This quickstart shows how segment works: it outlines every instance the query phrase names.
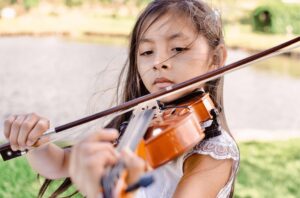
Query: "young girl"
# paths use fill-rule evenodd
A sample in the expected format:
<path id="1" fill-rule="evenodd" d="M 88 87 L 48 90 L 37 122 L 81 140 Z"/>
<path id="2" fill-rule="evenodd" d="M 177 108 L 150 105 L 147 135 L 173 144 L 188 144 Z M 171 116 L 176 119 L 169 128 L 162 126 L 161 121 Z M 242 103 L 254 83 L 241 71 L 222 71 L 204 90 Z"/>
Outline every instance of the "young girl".
<path id="1" fill-rule="evenodd" d="M 155 0 L 149 4 L 138 19 L 132 32 L 129 56 L 129 61 L 123 71 L 127 71 L 126 80 L 122 90 L 122 103 L 150 93 L 154 93 L 170 85 L 180 83 L 207 72 L 224 66 L 227 54 L 223 38 L 221 22 L 219 15 L 203 2 L 196 0 Z M 229 133 L 223 109 L 223 79 L 220 78 L 198 86 L 199 89 L 203 89 L 209 93 L 220 111 L 219 118 L 221 128 L 221 134 L 201 141 L 195 147 L 171 162 L 154 171 L 155 181 L 149 188 L 140 188 L 134 196 L 139 197 L 232 197 L 234 183 L 239 163 L 239 153 L 236 143 Z M 134 183 L 145 170 L 146 163 L 130 152 L 117 153 L 111 143 L 118 135 L 110 129 L 102 129 L 97 133 L 90 136 L 73 147 L 72 151 L 60 148 L 52 144 L 46 146 L 28 153 L 27 157 L 30 164 L 41 175 L 51 179 L 69 177 L 80 192 L 87 197 L 97 197 L 99 193 L 99 182 L 105 167 L 116 163 L 120 156 L 124 157 L 126 164 L 129 169 L 129 183 Z M 23 149 L 32 146 L 49 126 L 47 119 L 38 116 L 34 114 L 27 115 L 11 116 L 5 123 L 5 135 L 9 140 L 14 150 Z M 125 114 L 113 120 L 107 127 L 119 130 L 129 118 L 131 114 Z M 162 102 L 170 102 L 187 94 L 194 90 L 190 90 L 167 98 Z M 71 180 L 66 180 L 66 184 Z"/>

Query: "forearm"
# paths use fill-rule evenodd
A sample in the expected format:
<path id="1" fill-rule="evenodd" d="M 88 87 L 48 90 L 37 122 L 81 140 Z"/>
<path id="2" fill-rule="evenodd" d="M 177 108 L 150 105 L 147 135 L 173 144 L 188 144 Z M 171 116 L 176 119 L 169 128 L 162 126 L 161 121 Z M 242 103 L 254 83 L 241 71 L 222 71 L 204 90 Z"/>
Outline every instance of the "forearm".
<path id="1" fill-rule="evenodd" d="M 40 148 L 32 150 L 26 155 L 28 161 L 32 168 L 36 171 L 41 175 L 49 179 L 56 179 L 61 178 L 68 177 L 68 172 L 69 154 L 69 150 L 65 149 L 63 149 L 53 144 L 47 144 L 49 145 L 41 146 Z"/>

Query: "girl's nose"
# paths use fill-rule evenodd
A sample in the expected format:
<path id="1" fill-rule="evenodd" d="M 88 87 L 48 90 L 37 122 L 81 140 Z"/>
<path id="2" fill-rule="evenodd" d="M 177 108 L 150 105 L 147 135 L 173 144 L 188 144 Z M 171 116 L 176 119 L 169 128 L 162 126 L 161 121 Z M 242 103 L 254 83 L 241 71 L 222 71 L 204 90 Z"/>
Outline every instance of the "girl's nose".
<path id="1" fill-rule="evenodd" d="M 162 58 L 161 57 L 157 57 L 154 65 L 153 66 L 153 70 L 166 70 L 171 68 L 170 59 L 170 57 L 166 57 L 166 56 Z"/>
<path id="2" fill-rule="evenodd" d="M 166 64 L 157 64 L 153 66 L 153 69 L 156 70 L 165 70 L 170 68 L 171 67 Z"/>

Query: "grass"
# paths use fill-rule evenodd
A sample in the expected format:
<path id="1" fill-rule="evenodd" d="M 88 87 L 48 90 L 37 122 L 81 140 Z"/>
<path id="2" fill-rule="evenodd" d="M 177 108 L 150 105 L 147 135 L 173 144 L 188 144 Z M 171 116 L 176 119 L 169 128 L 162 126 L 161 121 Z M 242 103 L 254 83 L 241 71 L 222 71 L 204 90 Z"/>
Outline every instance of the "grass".
<path id="1" fill-rule="evenodd" d="M 38 191 L 44 179 L 42 178 L 37 179 L 37 174 L 31 169 L 27 163 L 26 159 L 24 157 L 20 157 L 11 161 L 3 162 L 1 159 L 0 164 L 1 173 L 0 171 L 0 197 L 11 198 L 30 198 L 37 197 Z M 49 197 L 50 193 L 63 181 L 56 181 L 49 191 L 47 192 L 45 197 Z M 67 192 L 63 195 L 69 195 L 76 191 L 73 187 Z M 83 197 L 82 196 L 76 195 L 75 198 Z"/>
<path id="2" fill-rule="evenodd" d="M 235 189 L 235 198 L 269 198 L 279 198 L 283 197 L 287 198 L 300 197 L 300 179 L 300 156 L 299 152 L 300 148 L 300 139 L 295 139 L 295 140 L 268 142 L 244 142 L 239 144 L 241 153 L 241 163 Z M 0 197 L 13 198 L 29 198 L 36 197 L 40 184 L 36 177 L 36 174 L 32 171 L 23 157 L 6 162 L 0 162 L 1 173 L 0 174 Z M 71 194 L 75 189 L 71 189 L 67 194 Z M 81 197 L 79 194 L 74 197 Z M 59 182 L 57 182 L 55 186 L 57 186 Z M 46 197 L 49 196 L 49 191 Z M 54 186 L 50 189 L 53 190 Z"/>
<path id="3" fill-rule="evenodd" d="M 299 190 L 300 182 L 299 178 L 300 176 L 300 156 L 299 151 L 300 147 L 299 143 L 300 139 L 296 139 L 294 140 L 270 142 L 248 142 L 240 144 L 241 156 L 241 164 L 237 182 L 236 185 L 236 198 L 260 198 L 262 197 L 267 198 L 286 197 L 284 198 L 300 197 L 300 188 Z"/>

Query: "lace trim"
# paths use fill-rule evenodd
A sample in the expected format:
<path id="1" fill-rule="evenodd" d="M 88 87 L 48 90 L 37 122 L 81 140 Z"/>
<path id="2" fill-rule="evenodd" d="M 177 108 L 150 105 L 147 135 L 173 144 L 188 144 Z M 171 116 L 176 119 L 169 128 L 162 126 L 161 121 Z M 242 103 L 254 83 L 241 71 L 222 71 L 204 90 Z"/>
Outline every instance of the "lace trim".
<path id="1" fill-rule="evenodd" d="M 184 160 L 186 159 L 193 154 L 197 153 L 200 154 L 209 155 L 214 158 L 217 159 L 232 159 L 236 161 L 240 160 L 239 159 L 239 152 L 236 143 L 228 133 L 222 130 L 222 134 L 216 137 L 211 138 L 207 140 L 202 141 L 198 144 L 189 152 L 184 156 Z"/>

